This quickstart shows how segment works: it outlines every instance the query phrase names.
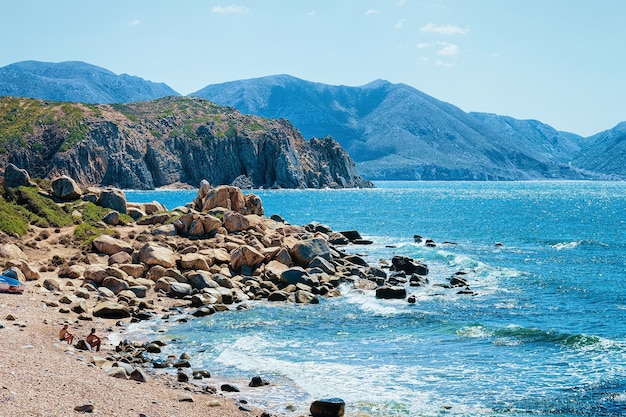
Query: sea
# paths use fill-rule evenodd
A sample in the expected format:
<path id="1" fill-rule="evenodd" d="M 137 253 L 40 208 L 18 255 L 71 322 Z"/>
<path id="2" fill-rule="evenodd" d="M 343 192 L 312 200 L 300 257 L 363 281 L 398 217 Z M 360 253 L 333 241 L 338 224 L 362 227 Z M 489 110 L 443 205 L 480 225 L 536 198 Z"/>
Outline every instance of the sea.
<path id="1" fill-rule="evenodd" d="M 373 244 L 348 246 L 344 250 L 363 256 L 371 265 L 383 265 L 396 255 L 408 256 L 429 265 L 428 286 L 407 288 L 417 301 L 375 299 L 374 292 L 341 286 L 342 297 L 321 299 L 320 305 L 250 302 L 248 310 L 235 310 L 186 321 L 160 319 L 131 325 L 124 336 L 142 340 L 160 339 L 167 343 L 163 355 L 190 354 L 193 367 L 209 370 L 212 376 L 202 383 L 219 386 L 223 381 L 239 386 L 242 392 L 228 395 L 285 416 L 307 415 L 312 400 L 341 397 L 346 403 L 346 417 L 416 416 L 626 416 L 626 182 L 541 182 L 376 182 L 374 189 L 251 190 L 262 199 L 266 215 L 279 214 L 289 223 L 303 225 L 316 220 L 337 231 L 356 230 Z M 126 191 L 128 201 L 160 201 L 169 209 L 191 202 L 198 191 Z M 462 294 L 442 286 L 456 273 L 463 272 L 473 294 Z M 271 385 L 255 388 L 247 386 L 253 375 L 265 377 Z M 434 248 L 414 240 L 415 234 L 435 241 Z"/>

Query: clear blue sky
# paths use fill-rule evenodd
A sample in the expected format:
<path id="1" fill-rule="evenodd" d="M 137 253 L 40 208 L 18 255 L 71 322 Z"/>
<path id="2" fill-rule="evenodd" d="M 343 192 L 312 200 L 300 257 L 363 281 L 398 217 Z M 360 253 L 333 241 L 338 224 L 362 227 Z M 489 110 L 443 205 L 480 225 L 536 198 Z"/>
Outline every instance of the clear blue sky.
<path id="1" fill-rule="evenodd" d="M 182 94 L 192 93 L 210 84 L 284 73 L 311 81 L 335 85 L 359 86 L 379 78 L 406 84 L 467 111 L 490 112 L 522 119 L 537 119 L 558 129 L 587 136 L 610 128 L 626 119 L 626 23 L 626 1 L 556 0 L 162 0 L 23 0 L 2 2 L 0 67 L 23 60 L 58 62 L 75 60 L 97 65 L 118 74 L 125 73 L 167 84 Z"/>

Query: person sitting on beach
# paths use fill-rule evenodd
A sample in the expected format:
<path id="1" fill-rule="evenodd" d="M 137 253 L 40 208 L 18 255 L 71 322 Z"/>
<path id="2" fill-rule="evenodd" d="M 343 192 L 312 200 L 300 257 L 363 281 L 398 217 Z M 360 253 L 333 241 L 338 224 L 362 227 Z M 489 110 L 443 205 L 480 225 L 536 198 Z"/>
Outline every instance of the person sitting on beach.
<path id="1" fill-rule="evenodd" d="M 92 348 L 96 347 L 96 351 L 97 353 L 100 349 L 101 343 L 101 339 L 96 335 L 95 334 L 95 328 L 91 328 L 91 333 L 87 336 L 86 341 L 91 347 Z"/>
<path id="2" fill-rule="evenodd" d="M 59 340 L 68 342 L 68 345 L 72 345 L 74 339 L 74 335 L 73 335 L 67 330 L 68 328 L 68 324 L 64 324 L 59 334 Z"/>

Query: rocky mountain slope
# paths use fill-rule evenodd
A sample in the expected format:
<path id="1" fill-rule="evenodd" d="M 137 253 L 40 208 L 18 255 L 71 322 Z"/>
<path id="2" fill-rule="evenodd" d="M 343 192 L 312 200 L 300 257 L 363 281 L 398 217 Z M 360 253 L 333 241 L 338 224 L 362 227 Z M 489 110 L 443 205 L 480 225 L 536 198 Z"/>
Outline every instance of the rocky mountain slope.
<path id="1" fill-rule="evenodd" d="M 354 159 L 362 175 L 371 179 L 449 179 L 494 180 L 568 178 L 599 178 L 603 175 L 576 168 L 571 163 L 580 150 L 584 139 L 577 135 L 557 131 L 549 126 L 533 120 L 522 121 L 506 117 L 481 113 L 467 113 L 452 105 L 438 100 L 404 84 L 394 84 L 380 80 L 359 87 L 333 86 L 305 81 L 286 75 L 280 75 L 206 86 L 192 95 L 207 98 L 219 104 L 234 106 L 244 113 L 255 114 L 267 117 L 283 117 L 289 119 L 306 136 L 332 135 Z"/>
<path id="2" fill-rule="evenodd" d="M 5 97 L 0 99 L 0 169 L 10 163 L 27 170 L 33 177 L 51 178 L 64 174 L 76 179 L 80 185 L 108 185 L 130 189 L 150 189 L 182 182 L 197 187 L 203 178 L 214 184 L 234 184 L 251 187 L 311 188 L 328 187 L 362 187 L 372 185 L 358 176 L 354 162 L 332 138 L 305 140 L 295 127 L 285 120 L 276 120 L 244 115 L 232 108 L 218 106 L 204 99 L 169 97 L 147 102 L 111 105 L 94 105 L 53 102 L 32 99 Z"/>
<path id="3" fill-rule="evenodd" d="M 112 72 L 102 68 L 82 62 L 71 62 L 51 63 L 35 61 L 23 61 L 0 68 L 0 96 L 7 96 L 37 98 L 46 100 L 104 104 L 146 101 L 168 96 L 179 96 L 179 94 L 164 83 L 156 83 L 125 74 L 117 75 Z"/>
<path id="4" fill-rule="evenodd" d="M 574 161 L 575 164 L 588 170 L 606 173 L 616 178 L 626 178 L 626 122 L 622 122 L 613 128 L 599 133 L 588 138 L 588 145 L 583 148 Z"/>

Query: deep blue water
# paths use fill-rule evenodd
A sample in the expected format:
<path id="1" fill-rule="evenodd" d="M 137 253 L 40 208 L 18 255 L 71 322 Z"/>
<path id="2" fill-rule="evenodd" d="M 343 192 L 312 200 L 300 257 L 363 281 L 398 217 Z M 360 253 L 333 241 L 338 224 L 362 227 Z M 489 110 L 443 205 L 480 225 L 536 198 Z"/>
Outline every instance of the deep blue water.
<path id="1" fill-rule="evenodd" d="M 168 353 L 190 352 L 194 366 L 208 368 L 214 376 L 208 382 L 229 381 L 244 387 L 253 375 L 263 374 L 273 383 L 269 387 L 250 389 L 239 395 L 288 415 L 306 414 L 311 401 L 321 397 L 341 397 L 347 402 L 346 416 L 612 416 L 626 414 L 626 182 L 379 182 L 374 190 L 257 190 L 268 215 L 276 213 L 295 225 L 317 220 L 337 230 L 358 229 L 374 245 L 348 247 L 375 264 L 399 254 L 417 258 L 429 265 L 431 286 L 409 289 L 419 300 L 414 306 L 402 301 L 375 300 L 374 294 L 344 287 L 342 297 L 311 306 L 257 303 L 248 311 L 234 311 L 184 323 L 155 322 L 129 331 L 169 340 Z M 169 208 L 191 201 L 196 191 L 157 191 L 153 192 L 126 192 L 130 201 L 160 200 Z M 457 271 L 464 271 L 475 296 L 461 295 L 437 286 Z M 414 233 L 434 240 L 438 246 L 432 249 L 413 242 Z M 285 409 L 287 403 L 296 406 L 294 413 Z"/>

